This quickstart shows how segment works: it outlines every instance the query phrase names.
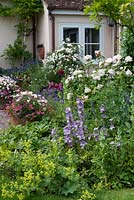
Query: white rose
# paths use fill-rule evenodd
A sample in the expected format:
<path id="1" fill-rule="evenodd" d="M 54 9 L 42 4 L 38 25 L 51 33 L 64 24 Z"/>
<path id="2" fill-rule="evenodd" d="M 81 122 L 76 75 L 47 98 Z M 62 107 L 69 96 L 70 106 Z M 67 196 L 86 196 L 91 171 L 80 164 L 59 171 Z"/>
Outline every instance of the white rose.
<path id="1" fill-rule="evenodd" d="M 132 62 L 132 60 L 133 60 L 131 56 L 127 56 L 126 58 L 125 56 L 125 62 Z"/>
<path id="2" fill-rule="evenodd" d="M 108 64 L 109 64 L 113 63 L 113 59 L 112 58 L 108 58 L 104 61 Z"/>
<path id="3" fill-rule="evenodd" d="M 125 72 L 127 76 L 131 76 L 132 74 L 132 73 L 129 69 Z"/>
<path id="4" fill-rule="evenodd" d="M 91 89 L 87 87 L 85 87 L 84 93 L 86 93 L 86 94 L 91 92 Z"/>
<path id="5" fill-rule="evenodd" d="M 119 61 L 123 58 L 122 57 L 120 54 L 116 54 L 118 55 L 113 56 L 113 61 L 114 63 L 117 62 L 121 62 Z"/>
<path id="6" fill-rule="evenodd" d="M 83 74 L 83 71 L 81 70 L 75 70 L 73 73 L 74 76 L 79 74 Z"/>
<path id="7" fill-rule="evenodd" d="M 65 81 L 65 84 L 69 84 L 69 80 L 67 78 Z"/>
<path id="8" fill-rule="evenodd" d="M 100 90 L 103 86 L 102 84 L 98 84 L 96 88 L 96 89 Z"/>
<path id="9" fill-rule="evenodd" d="M 84 76 L 82 74 L 78 74 L 78 78 L 82 78 Z"/>
<path id="10" fill-rule="evenodd" d="M 114 75 L 115 75 L 115 70 L 111 69 L 109 69 L 108 72 L 109 74 Z"/>
<path id="11" fill-rule="evenodd" d="M 70 38 L 66 38 L 65 40 L 66 42 L 70 42 Z"/>
<path id="12" fill-rule="evenodd" d="M 92 55 L 86 55 L 85 57 L 84 55 L 84 60 L 87 61 L 92 60 Z"/>
<path id="13" fill-rule="evenodd" d="M 95 80 L 100 80 L 101 78 L 99 75 L 95 75 L 91 77 Z"/>
<path id="14" fill-rule="evenodd" d="M 105 75 L 105 71 L 107 70 L 104 69 L 99 69 L 98 72 L 99 77 L 100 76 L 104 76 Z"/>

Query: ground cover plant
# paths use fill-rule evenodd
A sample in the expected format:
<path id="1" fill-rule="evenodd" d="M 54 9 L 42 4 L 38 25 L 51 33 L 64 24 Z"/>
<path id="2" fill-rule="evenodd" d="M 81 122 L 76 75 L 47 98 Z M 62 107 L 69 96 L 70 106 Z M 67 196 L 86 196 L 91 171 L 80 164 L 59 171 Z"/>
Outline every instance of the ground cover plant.
<path id="1" fill-rule="evenodd" d="M 70 67 L 70 62 L 77 61 L 71 58 L 66 67 L 62 64 L 62 68 L 50 66 L 53 77 L 53 81 L 47 75 L 48 86 L 41 94 L 46 96 L 46 92 L 56 91 L 57 99 L 48 97 L 48 101 L 53 109 L 49 116 L 42 116 L 39 122 L 28 123 L 24 126 L 12 126 L 7 130 L 0 133 L 0 189 L 2 194 L 2 198 L 9 199 L 17 199 L 21 200 L 30 198 L 34 195 L 44 195 L 48 194 L 68 196 L 71 198 L 75 197 L 80 200 L 92 199 L 101 199 L 101 194 L 97 191 L 107 189 L 109 190 L 123 188 L 134 188 L 134 155 L 133 157 L 134 146 L 134 67 L 132 63 L 133 59 L 129 56 L 123 57 L 120 55 L 116 55 L 112 58 L 105 59 L 97 50 L 95 63 L 92 59 L 90 55 L 85 57 L 85 64 L 77 65 L 71 70 L 65 70 Z M 59 57 L 54 57 L 54 63 L 59 63 Z M 49 62 L 47 61 L 42 67 L 45 69 Z M 57 79 L 57 74 L 60 70 L 61 77 Z"/>

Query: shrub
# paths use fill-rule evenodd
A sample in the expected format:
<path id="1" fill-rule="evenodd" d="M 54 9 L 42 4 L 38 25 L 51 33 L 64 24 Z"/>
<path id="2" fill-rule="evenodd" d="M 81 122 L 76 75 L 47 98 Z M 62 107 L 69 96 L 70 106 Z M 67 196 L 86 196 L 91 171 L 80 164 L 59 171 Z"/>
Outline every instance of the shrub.
<path id="1" fill-rule="evenodd" d="M 50 111 L 50 108 L 46 99 L 43 97 L 39 95 L 35 94 L 30 91 L 23 91 L 25 92 L 21 92 L 15 95 L 11 103 L 7 105 L 6 109 L 8 113 L 12 116 L 16 116 L 20 119 L 21 119 L 25 122 L 29 121 L 33 122 L 31 121 L 41 120 L 41 119 L 43 115 L 47 115 Z"/>

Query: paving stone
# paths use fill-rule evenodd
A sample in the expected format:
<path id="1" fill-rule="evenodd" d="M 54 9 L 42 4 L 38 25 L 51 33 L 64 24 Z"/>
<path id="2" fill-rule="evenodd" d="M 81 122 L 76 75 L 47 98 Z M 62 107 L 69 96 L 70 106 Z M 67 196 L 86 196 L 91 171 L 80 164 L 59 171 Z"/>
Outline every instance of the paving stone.
<path id="1" fill-rule="evenodd" d="M 10 125 L 10 118 L 7 113 L 3 110 L 0 110 L 0 130 L 8 128 Z"/>

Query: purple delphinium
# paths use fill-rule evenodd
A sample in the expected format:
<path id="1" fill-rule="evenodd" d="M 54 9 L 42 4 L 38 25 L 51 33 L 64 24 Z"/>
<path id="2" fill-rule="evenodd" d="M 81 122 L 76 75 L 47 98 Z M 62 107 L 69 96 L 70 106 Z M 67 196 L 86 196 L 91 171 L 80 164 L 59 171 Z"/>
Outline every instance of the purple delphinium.
<path id="1" fill-rule="evenodd" d="M 51 131 L 52 141 L 54 141 L 58 138 L 57 133 L 57 131 L 54 127 Z"/>
<path id="2" fill-rule="evenodd" d="M 79 119 L 84 122 L 84 103 L 81 99 L 77 99 L 77 103 L 78 113 Z"/>
<path id="3" fill-rule="evenodd" d="M 84 104 L 82 100 L 78 99 L 77 98 L 77 102 L 78 114 L 79 118 L 78 120 L 74 120 L 73 117 L 73 115 L 71 111 L 71 108 L 66 108 L 66 118 L 67 124 L 64 128 L 64 132 L 65 142 L 70 146 L 71 146 L 78 141 L 79 141 L 81 149 L 82 147 L 83 149 L 86 144 L 86 140 L 85 142 L 86 139 L 84 134 L 85 130 L 84 121 Z"/>
<path id="4" fill-rule="evenodd" d="M 72 146 L 73 141 L 72 138 L 72 132 L 74 120 L 73 119 L 73 115 L 71 111 L 71 109 L 69 106 L 68 109 L 67 107 L 65 111 L 66 113 L 66 118 L 67 124 L 64 128 L 64 133 L 65 143 L 66 143 L 70 146 Z"/>
<path id="5" fill-rule="evenodd" d="M 100 113 L 104 113 L 106 110 L 104 105 L 102 104 L 100 107 Z"/>

